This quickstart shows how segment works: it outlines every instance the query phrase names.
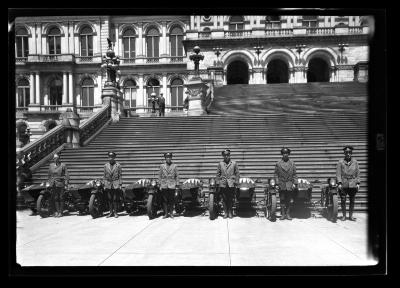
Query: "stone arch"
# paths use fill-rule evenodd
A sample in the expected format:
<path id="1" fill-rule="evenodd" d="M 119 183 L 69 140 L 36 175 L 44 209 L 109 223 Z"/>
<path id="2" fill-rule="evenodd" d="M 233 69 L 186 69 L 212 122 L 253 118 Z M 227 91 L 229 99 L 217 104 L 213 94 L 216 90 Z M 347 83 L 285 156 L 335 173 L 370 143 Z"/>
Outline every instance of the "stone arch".
<path id="1" fill-rule="evenodd" d="M 48 35 L 49 30 L 51 30 L 51 28 L 55 27 L 59 28 L 60 32 L 61 32 L 61 36 L 64 37 L 67 32 L 61 24 L 57 23 L 46 23 L 42 31 L 42 35 L 47 37 Z"/>
<path id="2" fill-rule="evenodd" d="M 74 28 L 74 34 L 75 36 L 79 35 L 82 28 L 86 26 L 88 26 L 92 29 L 93 35 L 96 35 L 97 33 L 97 31 L 93 23 L 92 23 L 88 21 L 82 21 L 77 23 Z"/>
<path id="3" fill-rule="evenodd" d="M 150 22 L 152 23 L 146 23 L 143 27 L 143 36 L 146 36 L 148 32 L 151 28 L 154 28 L 158 30 L 160 38 L 162 36 L 162 32 L 161 34 L 162 29 L 161 25 L 159 23 L 155 22 Z"/>
<path id="4" fill-rule="evenodd" d="M 288 49 L 272 49 L 263 53 L 261 57 L 260 58 L 261 64 L 266 70 L 268 65 L 268 64 L 271 60 L 278 59 L 282 60 L 286 62 L 290 69 L 294 67 L 295 59 L 296 59 L 294 53 Z"/>
<path id="5" fill-rule="evenodd" d="M 128 75 L 121 77 L 121 80 L 120 80 L 122 84 L 121 86 L 124 87 L 126 82 L 130 80 L 134 81 L 136 84 L 137 87 L 138 85 L 138 81 L 137 77 L 136 77 L 132 75 Z"/>
<path id="6" fill-rule="evenodd" d="M 170 74 L 169 76 L 168 74 L 167 81 L 167 85 L 171 85 L 170 84 L 174 79 L 178 78 L 182 80 L 184 84 L 187 83 L 187 79 L 186 75 L 178 74 Z"/>
<path id="7" fill-rule="evenodd" d="M 27 33 L 28 33 L 28 37 L 32 37 L 32 33 L 31 28 L 27 25 L 23 23 L 18 23 L 20 24 L 17 24 L 15 28 L 15 33 L 18 29 L 22 28 L 26 29 Z"/>
<path id="8" fill-rule="evenodd" d="M 174 21 L 173 21 L 167 25 L 167 35 L 169 35 L 170 31 L 175 27 L 177 26 L 181 28 L 184 34 L 186 33 L 186 28 L 185 24 L 182 21 L 176 20 Z"/>
<path id="9" fill-rule="evenodd" d="M 255 60 L 255 58 L 253 54 L 249 51 L 245 49 L 246 50 L 233 50 L 229 51 L 226 53 L 221 57 L 221 61 L 223 62 L 223 67 L 225 72 L 226 70 L 228 65 L 232 62 L 237 60 L 241 60 L 247 63 L 249 67 L 249 70 L 253 68 L 253 64 Z"/>
<path id="10" fill-rule="evenodd" d="M 19 81 L 22 80 L 27 80 L 30 84 L 30 79 L 29 74 L 19 74 L 15 76 L 15 85 L 18 86 Z"/>
<path id="11" fill-rule="evenodd" d="M 331 67 L 335 67 L 337 64 L 336 60 L 337 56 L 333 49 L 327 48 L 311 48 L 304 53 L 302 58 L 304 59 L 304 66 L 307 67 L 309 62 L 312 58 L 317 57 L 324 59 L 330 66 Z"/>
<path id="12" fill-rule="evenodd" d="M 131 24 L 122 24 L 119 28 L 119 35 L 117 36 L 122 37 L 123 34 L 126 30 L 131 29 L 135 32 L 135 36 L 137 36 L 139 32 L 138 33 L 138 29 L 135 25 Z"/>
<path id="13" fill-rule="evenodd" d="M 151 75 L 147 75 L 144 79 L 144 86 L 147 86 L 147 82 L 152 78 L 157 79 L 159 82 L 161 87 L 162 85 L 162 79 L 160 75 L 152 74 Z"/>
<path id="14" fill-rule="evenodd" d="M 78 86 L 81 86 L 83 81 L 83 80 L 88 78 L 92 79 L 95 87 L 97 87 L 98 86 L 97 77 L 95 77 L 95 75 L 87 73 L 83 73 L 85 74 L 80 74 L 77 82 Z"/>

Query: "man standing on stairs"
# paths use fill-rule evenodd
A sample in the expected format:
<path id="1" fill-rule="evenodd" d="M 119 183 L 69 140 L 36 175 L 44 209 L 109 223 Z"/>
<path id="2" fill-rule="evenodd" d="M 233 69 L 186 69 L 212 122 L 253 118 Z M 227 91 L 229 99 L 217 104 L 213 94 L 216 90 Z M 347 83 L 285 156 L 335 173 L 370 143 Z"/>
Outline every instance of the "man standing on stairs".
<path id="1" fill-rule="evenodd" d="M 108 152 L 109 162 L 104 165 L 104 183 L 105 193 L 107 196 L 110 209 L 110 213 L 105 217 L 110 218 L 113 214 L 115 218 L 118 218 L 117 209 L 118 208 L 117 203 L 118 195 L 121 190 L 122 184 L 122 169 L 120 164 L 115 161 L 116 153 L 112 152 Z"/>
<path id="2" fill-rule="evenodd" d="M 159 113 L 160 118 L 161 116 L 165 116 L 165 98 L 163 96 L 163 92 L 160 92 L 160 95 L 158 99 Z"/>
<path id="3" fill-rule="evenodd" d="M 160 186 L 163 205 L 164 214 L 163 218 L 167 218 L 169 214 L 170 218 L 174 218 L 173 214 L 174 204 L 174 197 L 175 191 L 179 183 L 179 173 L 178 168 L 176 164 L 172 163 L 172 153 L 169 152 L 164 154 L 165 161 L 166 162 L 160 165 L 159 174 L 159 180 Z"/>
<path id="4" fill-rule="evenodd" d="M 65 189 L 67 189 L 69 178 L 68 170 L 65 164 L 61 163 L 60 159 L 59 154 L 55 153 L 53 156 L 54 163 L 50 163 L 48 174 L 49 183 L 52 188 L 52 197 L 54 200 L 56 211 L 54 217 L 62 217 L 63 215 L 64 201 L 63 197 Z"/>
<path id="5" fill-rule="evenodd" d="M 238 165 L 235 161 L 231 161 L 230 156 L 230 149 L 226 149 L 222 151 L 222 155 L 224 160 L 218 163 L 216 178 L 216 182 L 219 187 L 223 202 L 224 215 L 223 218 L 233 218 L 233 212 L 232 210 L 234 193 L 239 182 L 240 177 L 240 173 Z"/>
<path id="6" fill-rule="evenodd" d="M 294 162 L 289 159 L 290 152 L 292 151 L 288 148 L 281 148 L 282 159 L 276 163 L 275 170 L 275 180 L 276 184 L 279 189 L 279 194 L 281 210 L 281 215 L 280 220 L 289 219 L 287 220 L 292 220 L 290 213 L 291 205 L 293 202 L 293 197 L 294 189 L 297 188 L 298 182 L 298 178 L 296 172 L 296 167 Z"/>
<path id="7" fill-rule="evenodd" d="M 338 162 L 337 165 L 336 174 L 340 197 L 341 197 L 341 207 L 343 215 L 341 219 L 342 221 L 346 221 L 346 195 L 349 195 L 350 200 L 349 211 L 349 220 L 354 221 L 357 219 L 353 217 L 353 212 L 354 206 L 355 196 L 359 189 L 360 182 L 359 175 L 359 167 L 358 163 L 356 159 L 352 158 L 352 152 L 354 148 L 351 146 L 345 146 L 343 149 L 345 157 Z"/>

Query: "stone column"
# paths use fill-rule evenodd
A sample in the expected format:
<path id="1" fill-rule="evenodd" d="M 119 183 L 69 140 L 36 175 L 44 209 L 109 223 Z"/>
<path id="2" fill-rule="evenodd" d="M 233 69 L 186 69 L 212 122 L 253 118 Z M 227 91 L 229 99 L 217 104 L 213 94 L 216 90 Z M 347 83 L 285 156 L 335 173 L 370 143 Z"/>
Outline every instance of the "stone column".
<path id="1" fill-rule="evenodd" d="M 30 105 L 34 104 L 35 102 L 35 98 L 34 83 L 35 79 L 34 81 L 34 74 L 32 73 L 30 73 Z"/>
<path id="2" fill-rule="evenodd" d="M 137 107 L 144 107 L 145 105 L 144 93 L 143 82 L 143 74 L 139 74 L 138 82 L 137 99 Z M 140 112 L 141 113 L 145 111 L 141 109 L 140 109 L 136 110 L 136 112 Z"/>
<path id="3" fill-rule="evenodd" d="M 67 106 L 73 106 L 73 99 L 74 95 L 73 90 L 73 73 L 71 72 L 69 72 L 68 75 L 69 92 L 69 95 L 67 103 L 70 104 Z"/>
<path id="4" fill-rule="evenodd" d="M 40 104 L 40 76 L 39 72 L 36 72 L 36 81 L 35 85 L 36 90 L 35 95 L 35 104 L 39 106 Z"/>
<path id="5" fill-rule="evenodd" d="M 166 103 L 166 105 L 170 105 L 171 102 L 168 102 L 167 91 L 167 75 L 168 74 L 164 73 L 162 75 L 162 82 L 163 88 L 162 86 L 162 91 L 164 95 Z"/>
<path id="6" fill-rule="evenodd" d="M 160 39 L 160 54 L 161 62 L 166 63 L 168 59 L 167 57 L 166 59 L 167 54 L 166 37 L 166 23 L 164 20 L 162 23 L 162 35 Z"/>
<path id="7" fill-rule="evenodd" d="M 63 72 L 63 90 L 62 101 L 62 105 L 66 105 L 68 103 L 67 100 L 67 84 L 68 86 L 67 79 L 67 72 Z"/>
<path id="8" fill-rule="evenodd" d="M 138 36 L 136 44 L 137 54 L 137 56 L 143 56 L 143 32 L 142 23 L 138 23 Z"/>
<path id="9" fill-rule="evenodd" d="M 35 24 L 36 28 L 38 37 L 36 41 L 37 41 L 37 54 L 42 54 L 42 41 L 41 28 L 41 24 L 39 23 L 37 23 Z"/>

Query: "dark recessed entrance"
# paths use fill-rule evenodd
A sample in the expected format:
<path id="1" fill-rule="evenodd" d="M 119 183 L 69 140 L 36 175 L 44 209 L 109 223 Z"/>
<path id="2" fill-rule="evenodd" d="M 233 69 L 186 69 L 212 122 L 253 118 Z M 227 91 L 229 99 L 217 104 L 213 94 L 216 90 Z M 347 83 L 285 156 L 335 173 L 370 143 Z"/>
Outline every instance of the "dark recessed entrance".
<path id="1" fill-rule="evenodd" d="M 278 59 L 274 59 L 268 63 L 267 74 L 267 83 L 288 83 L 289 77 L 288 65 L 282 60 Z"/>
<path id="2" fill-rule="evenodd" d="M 309 62 L 307 74 L 307 82 L 329 82 L 330 76 L 329 67 L 328 63 L 324 60 L 320 58 L 314 58 L 309 61 Z"/>
<path id="3" fill-rule="evenodd" d="M 62 81 L 59 79 L 54 79 L 50 84 L 49 91 L 50 89 L 50 95 L 49 99 L 50 105 L 62 105 Z"/>
<path id="4" fill-rule="evenodd" d="M 241 61 L 237 60 L 239 61 L 234 61 L 229 64 L 227 68 L 227 83 L 228 85 L 233 84 L 248 84 L 249 79 L 248 70 L 248 66 L 245 62 Z"/>

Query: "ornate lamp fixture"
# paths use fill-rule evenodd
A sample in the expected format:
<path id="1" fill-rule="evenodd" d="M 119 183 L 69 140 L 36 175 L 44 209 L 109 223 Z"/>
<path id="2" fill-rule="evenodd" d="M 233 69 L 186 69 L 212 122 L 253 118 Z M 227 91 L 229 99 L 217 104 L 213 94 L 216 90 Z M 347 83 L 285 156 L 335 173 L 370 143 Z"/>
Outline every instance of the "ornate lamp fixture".
<path id="1" fill-rule="evenodd" d="M 297 52 L 299 56 L 296 59 L 296 64 L 301 64 L 301 60 L 300 55 L 303 50 L 307 47 L 305 44 L 299 44 L 295 46 L 296 52 Z"/>
<path id="2" fill-rule="evenodd" d="M 223 63 L 219 60 L 219 55 L 221 54 L 222 48 L 220 47 L 216 47 L 214 48 L 213 49 L 213 50 L 216 56 L 217 56 L 217 60 L 215 64 L 215 66 L 219 66 Z"/>
<path id="3" fill-rule="evenodd" d="M 257 59 L 257 65 L 258 65 L 260 64 L 259 55 L 261 52 L 262 49 L 263 51 L 263 46 L 258 45 L 252 48 L 256 49 L 255 50 L 255 54 L 256 53 L 258 58 Z"/>
<path id="4" fill-rule="evenodd" d="M 107 81 L 105 82 L 105 86 L 112 86 L 117 88 L 119 87 L 119 83 L 117 83 L 117 81 L 116 76 L 119 71 L 119 67 L 120 61 L 118 56 L 116 56 L 114 51 L 113 50 L 113 46 L 111 41 L 108 37 L 107 39 L 108 43 L 108 49 L 102 60 L 104 62 L 103 63 L 100 68 L 106 69 L 107 75 Z"/>
<path id="5" fill-rule="evenodd" d="M 191 54 L 189 57 L 190 60 L 194 62 L 195 67 L 194 69 L 196 78 L 200 78 L 199 73 L 199 62 L 204 59 L 204 55 L 199 54 L 200 50 L 200 47 L 196 45 L 193 49 L 193 52 L 196 54 Z"/>
<path id="6" fill-rule="evenodd" d="M 347 57 L 345 56 L 343 56 L 343 52 L 345 51 L 345 47 L 348 47 L 349 45 L 344 43 L 340 43 L 338 44 L 339 50 L 341 54 L 339 57 L 338 55 L 337 62 L 341 64 L 347 63 Z"/>

